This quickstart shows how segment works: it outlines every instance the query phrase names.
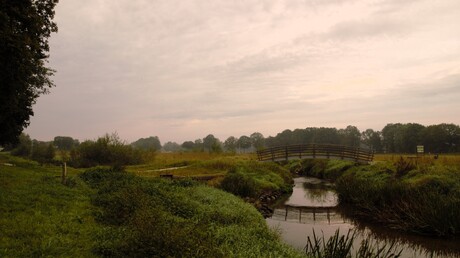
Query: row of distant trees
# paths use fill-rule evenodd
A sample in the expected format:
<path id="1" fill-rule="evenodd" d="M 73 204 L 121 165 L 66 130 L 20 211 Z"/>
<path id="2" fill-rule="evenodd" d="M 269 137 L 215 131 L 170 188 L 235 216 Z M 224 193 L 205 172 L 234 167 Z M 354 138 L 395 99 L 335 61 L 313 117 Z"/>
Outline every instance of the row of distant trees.
<path id="1" fill-rule="evenodd" d="M 310 127 L 303 129 L 299 129 L 291 130 L 287 129 L 279 133 L 275 136 L 270 136 L 266 138 L 260 133 L 256 132 L 248 136 L 243 135 L 238 138 L 231 136 L 222 142 L 211 134 L 202 139 L 198 139 L 194 141 L 186 141 L 180 145 L 176 143 L 168 142 L 175 148 L 163 148 L 168 151 L 201 151 L 218 152 L 222 151 L 231 152 L 248 152 L 269 147 L 297 144 L 306 144 L 310 143 L 325 144 L 337 144 L 360 148 L 370 149 L 378 153 L 415 153 L 417 145 L 424 145 L 425 152 L 438 153 L 449 153 L 460 152 L 460 126 L 453 124 L 448 124 L 444 123 L 436 125 L 425 126 L 417 123 L 389 123 L 380 132 L 372 129 L 368 129 L 361 131 L 355 126 L 350 125 L 343 129 L 327 127 Z"/>
<path id="2" fill-rule="evenodd" d="M 299 129 L 291 130 L 287 129 L 274 136 L 270 136 L 266 138 L 260 133 L 256 132 L 248 136 L 244 135 L 239 137 L 230 136 L 226 140 L 222 141 L 211 134 L 201 139 L 197 139 L 193 141 L 186 141 L 181 144 L 173 142 L 167 142 L 162 146 L 158 137 L 142 138 L 132 144 L 133 146 L 161 150 L 168 152 L 186 151 L 223 152 L 250 152 L 268 147 L 281 146 L 285 145 L 314 143 L 321 144 L 337 144 L 360 148 L 365 148 L 370 149 L 378 153 L 415 153 L 417 145 L 423 145 L 426 152 L 439 153 L 447 153 L 460 152 L 460 129 L 459 125 L 442 123 L 442 124 L 426 126 L 415 123 L 389 123 L 380 132 L 372 129 L 368 129 L 361 131 L 355 126 L 350 125 L 345 128 L 340 129 L 329 127 L 310 127 L 303 129 Z"/>
<path id="3" fill-rule="evenodd" d="M 426 126 L 415 123 L 389 123 L 380 132 L 372 129 L 361 131 L 356 127 L 350 125 L 343 129 L 327 127 L 310 127 L 303 129 L 285 130 L 273 136 L 265 137 L 260 132 L 255 132 L 248 136 L 244 135 L 239 137 L 230 136 L 226 140 L 222 141 L 211 134 L 193 141 L 186 141 L 181 144 L 174 142 L 167 142 L 162 145 L 159 138 L 155 136 L 140 139 L 130 144 L 120 140 L 116 134 L 106 135 L 95 140 L 87 140 L 81 143 L 76 139 L 66 136 L 56 136 L 52 142 L 42 142 L 30 139 L 29 135 L 21 134 L 19 144 L 5 148 L 16 155 L 30 157 L 42 163 L 52 161 L 56 151 L 61 151 L 60 155 L 71 155 L 63 157 L 85 166 L 114 162 L 122 159 L 121 152 L 124 156 L 123 164 L 135 164 L 141 162 L 146 153 L 162 152 L 199 152 L 220 153 L 224 152 L 233 153 L 245 153 L 268 147 L 296 144 L 306 144 L 310 143 L 325 144 L 337 144 L 370 149 L 378 153 L 415 153 L 417 145 L 424 145 L 425 152 L 438 153 L 449 153 L 460 152 L 460 126 L 453 124 L 442 124 Z M 99 157 L 93 161 L 91 157 Z"/>

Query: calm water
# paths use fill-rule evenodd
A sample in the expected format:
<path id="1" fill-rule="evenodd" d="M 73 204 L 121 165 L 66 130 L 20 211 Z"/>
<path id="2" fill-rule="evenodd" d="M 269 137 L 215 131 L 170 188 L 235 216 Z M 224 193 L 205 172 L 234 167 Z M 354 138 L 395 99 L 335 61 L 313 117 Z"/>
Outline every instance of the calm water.
<path id="1" fill-rule="evenodd" d="M 359 244 L 366 236 L 371 236 L 374 242 L 383 243 L 388 243 L 392 241 L 396 241 L 399 247 L 398 251 L 403 248 L 402 257 L 460 257 L 460 240 L 448 240 L 402 234 L 399 232 L 389 230 L 380 225 L 367 225 L 355 222 L 347 218 L 336 208 L 338 201 L 335 192 L 331 189 L 331 185 L 320 179 L 300 177 L 295 179 L 295 184 L 292 195 L 284 203 L 276 208 L 272 217 L 266 219 L 268 225 L 280 231 L 285 242 L 299 249 L 303 249 L 306 243 L 308 236 L 313 237 L 313 229 L 317 235 L 324 235 L 326 239 L 334 234 L 338 228 L 342 234 L 346 235 L 349 229 L 356 229 L 358 233 L 355 243 Z"/>

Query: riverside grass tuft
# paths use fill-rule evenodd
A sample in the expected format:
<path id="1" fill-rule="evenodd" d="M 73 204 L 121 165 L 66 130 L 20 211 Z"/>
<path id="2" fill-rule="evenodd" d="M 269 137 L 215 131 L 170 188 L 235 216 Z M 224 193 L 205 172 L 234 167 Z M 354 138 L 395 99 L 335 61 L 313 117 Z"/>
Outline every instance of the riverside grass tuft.
<path id="1" fill-rule="evenodd" d="M 328 258 L 332 257 L 337 258 L 349 258 L 353 257 L 360 258 L 395 258 L 400 257 L 402 250 L 397 246 L 395 242 L 379 245 L 379 243 L 373 242 L 368 238 L 364 239 L 360 244 L 356 251 L 353 250 L 353 246 L 356 239 L 356 231 L 349 229 L 346 235 L 341 234 L 339 230 L 335 231 L 334 235 L 330 237 L 326 242 L 325 236 L 320 237 L 316 235 L 315 231 L 313 231 L 313 237 L 307 237 L 307 243 L 305 247 L 305 253 L 309 256 L 319 258 Z"/>

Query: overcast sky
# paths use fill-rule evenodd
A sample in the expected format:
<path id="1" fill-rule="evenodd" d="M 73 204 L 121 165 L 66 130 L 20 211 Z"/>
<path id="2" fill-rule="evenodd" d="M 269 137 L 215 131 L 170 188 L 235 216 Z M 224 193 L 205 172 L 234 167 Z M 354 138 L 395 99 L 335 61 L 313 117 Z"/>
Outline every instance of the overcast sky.
<path id="1" fill-rule="evenodd" d="M 370 128 L 380 130 L 388 123 L 413 122 L 425 125 L 444 123 L 460 123 L 460 0 L 287 0 L 281 1 L 241 0 L 63 0 L 57 6 L 55 19 L 60 31 L 52 36 L 49 66 L 58 71 L 53 78 L 56 85 L 48 95 L 41 96 L 34 108 L 35 115 L 26 131 L 33 138 L 50 141 L 56 136 L 70 136 L 81 140 L 94 139 L 106 133 L 117 132 L 121 138 L 130 142 L 142 137 L 159 136 L 160 142 L 194 140 L 210 133 L 223 140 L 232 135 L 237 137 L 259 131 L 266 137 L 288 129 L 324 126 L 342 128 L 352 124 L 363 130 Z"/>

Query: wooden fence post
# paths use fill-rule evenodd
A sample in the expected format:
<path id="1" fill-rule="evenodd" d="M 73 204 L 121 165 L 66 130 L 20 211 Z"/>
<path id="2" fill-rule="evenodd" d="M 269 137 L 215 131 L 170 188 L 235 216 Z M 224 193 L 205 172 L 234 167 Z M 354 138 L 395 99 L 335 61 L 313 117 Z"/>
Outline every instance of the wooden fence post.
<path id="1" fill-rule="evenodd" d="M 62 166 L 62 170 L 61 179 L 62 184 L 66 184 L 66 179 L 67 171 L 66 162 L 64 162 Z"/>

